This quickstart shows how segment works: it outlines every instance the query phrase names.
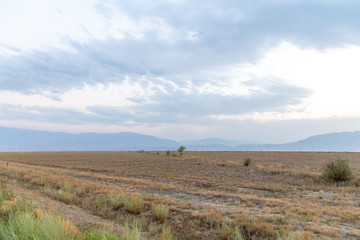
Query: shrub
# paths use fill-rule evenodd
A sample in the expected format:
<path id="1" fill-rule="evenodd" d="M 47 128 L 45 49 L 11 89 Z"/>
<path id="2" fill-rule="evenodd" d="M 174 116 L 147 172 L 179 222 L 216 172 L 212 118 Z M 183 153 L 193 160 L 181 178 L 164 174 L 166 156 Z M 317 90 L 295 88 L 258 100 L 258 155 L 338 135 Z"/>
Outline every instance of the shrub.
<path id="1" fill-rule="evenodd" d="M 339 182 L 346 181 L 350 181 L 353 177 L 352 171 L 349 165 L 347 160 L 342 159 L 338 159 L 338 160 L 327 163 L 324 169 L 323 170 L 323 176 L 326 180 L 330 181 Z"/>
<path id="2" fill-rule="evenodd" d="M 142 198 L 138 196 L 124 196 L 122 200 L 123 203 L 126 210 L 130 212 L 135 214 L 139 214 L 142 210 L 144 206 L 144 202 Z"/>
<path id="3" fill-rule="evenodd" d="M 248 167 L 250 165 L 252 160 L 250 159 L 252 158 L 245 158 L 243 165 L 246 167 Z"/>
<path id="4" fill-rule="evenodd" d="M 169 210 L 167 206 L 162 204 L 157 204 L 152 206 L 152 210 L 151 208 L 153 214 L 158 220 L 163 221 L 169 217 Z"/>

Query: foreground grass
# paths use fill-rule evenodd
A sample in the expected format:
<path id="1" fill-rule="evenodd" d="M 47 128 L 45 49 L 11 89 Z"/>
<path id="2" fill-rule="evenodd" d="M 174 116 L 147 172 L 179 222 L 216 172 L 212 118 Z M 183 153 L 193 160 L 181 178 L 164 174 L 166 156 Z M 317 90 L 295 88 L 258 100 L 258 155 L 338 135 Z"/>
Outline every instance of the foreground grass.
<path id="1" fill-rule="evenodd" d="M 74 224 L 48 213 L 39 215 L 36 211 L 22 201 L 16 202 L 15 206 L 27 206 L 18 208 L 22 211 L 14 211 L 1 227 L 1 239 L 104 239 L 137 240 L 158 239 L 162 240 L 199 239 L 202 233 L 195 238 L 197 229 L 201 229 L 214 239 L 232 240 L 247 239 L 295 239 L 299 240 L 312 238 L 305 238 L 300 234 L 294 238 L 289 234 L 280 234 L 277 230 L 260 218 L 252 219 L 245 216 L 238 219 L 229 220 L 223 215 L 222 211 L 212 208 L 205 209 L 203 213 L 194 212 L 182 219 L 175 219 L 176 223 L 183 227 L 188 228 L 188 224 L 195 225 L 188 230 L 194 232 L 174 231 L 166 224 L 174 224 L 170 221 L 169 206 L 162 203 L 153 204 L 154 200 L 161 203 L 161 199 L 153 199 L 145 201 L 140 194 L 105 191 L 98 192 L 91 186 L 57 177 L 38 176 L 26 171 L 11 172 L 7 171 L 6 175 L 42 188 L 46 194 L 66 203 L 72 203 L 91 210 L 104 217 L 119 220 L 124 219 L 119 214 L 133 214 L 134 217 L 144 211 L 149 211 L 159 222 L 155 224 L 142 216 L 139 221 L 143 223 L 139 225 L 135 217 L 130 225 L 126 219 L 123 226 L 120 230 L 121 237 L 102 229 L 93 229 L 89 231 L 80 231 Z M 12 194 L 8 191 L 3 191 L 4 197 L 11 198 Z M 66 198 L 60 197 L 58 193 L 64 193 L 72 197 Z M 143 233 L 141 225 L 147 225 Z M 31 238 L 32 234 L 37 238 Z M 47 184 L 42 185 L 43 181 Z"/>
<path id="2" fill-rule="evenodd" d="M 75 236 L 62 236 L 58 239 L 100 239 L 141 240 L 152 239 L 170 240 L 191 239 L 201 239 L 204 233 L 211 239 L 218 239 L 221 233 L 221 226 L 226 219 L 219 213 L 214 214 L 213 210 L 207 211 L 200 215 L 184 214 L 180 213 L 177 219 L 170 219 L 169 207 L 163 203 L 163 200 L 157 197 L 153 198 L 149 197 L 145 200 L 141 194 L 131 193 L 117 192 L 102 188 L 100 192 L 96 186 L 89 185 L 66 178 L 47 176 L 40 176 L 29 171 L 20 170 L 18 171 L 1 171 L 0 167 L 0 174 L 4 175 L 12 179 L 16 179 L 26 184 L 31 184 L 32 187 L 37 186 L 50 197 L 68 204 L 74 204 L 86 209 L 88 209 L 103 217 L 119 221 L 123 221 L 124 225 L 120 231 L 122 235 L 119 239 L 110 234 L 110 238 L 98 238 L 98 236 L 91 238 L 95 234 L 101 234 L 105 236 L 103 231 L 97 231 Z M 254 231 L 247 231 L 249 236 L 261 235 L 270 237 L 270 234 L 258 230 Z M 185 231 L 174 224 L 178 224 L 185 228 L 189 228 L 189 231 Z M 14 231 L 8 235 L 20 235 L 23 233 Z M 128 224 L 128 219 L 135 219 L 132 224 Z M 159 222 L 152 222 L 153 216 Z M 140 213 L 144 213 L 146 215 L 137 217 Z M 227 240 L 239 239 L 231 237 Z M 141 228 L 144 228 L 145 232 L 141 232 Z M 31 219 L 31 213 L 29 217 L 24 219 Z M 197 232 L 201 228 L 203 232 Z M 147 218 L 146 212 L 150 213 Z M 28 239 L 25 237 L 17 239 Z M 138 224 L 137 219 L 142 223 Z M 10 230 L 16 228 L 9 228 Z"/>
<path id="3" fill-rule="evenodd" d="M 2 188 L 0 192 L 0 216 L 1 220 L 0 225 L 0 239 L 5 240 L 140 240 L 142 234 L 137 225 L 137 223 L 133 223 L 131 227 L 127 223 L 121 228 L 122 236 L 118 236 L 108 230 L 96 228 L 93 228 L 89 230 L 80 230 L 72 223 L 63 218 L 36 208 L 34 208 L 32 204 L 24 199 L 18 200 L 15 197 L 6 187 L 3 180 L 1 183 Z"/>

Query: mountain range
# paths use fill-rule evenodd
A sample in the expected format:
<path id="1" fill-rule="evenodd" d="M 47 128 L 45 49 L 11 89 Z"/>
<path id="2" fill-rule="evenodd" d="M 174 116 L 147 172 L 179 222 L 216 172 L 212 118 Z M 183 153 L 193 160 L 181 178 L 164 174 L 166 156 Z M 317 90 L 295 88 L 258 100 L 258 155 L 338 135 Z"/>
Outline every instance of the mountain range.
<path id="1" fill-rule="evenodd" d="M 299 141 L 282 144 L 267 144 L 245 141 L 228 140 L 217 138 L 210 138 L 193 140 L 189 140 L 178 142 L 172 140 L 159 138 L 147 135 L 128 132 L 112 133 L 86 133 L 76 134 L 70 133 L 41 131 L 20 129 L 14 128 L 0 127 L 0 151 L 135 151 L 139 150 L 152 151 L 157 151 L 176 150 L 180 145 L 184 145 L 187 151 L 360 151 L 360 131 L 354 132 L 349 132 L 331 133 L 320 135 L 316 135 Z"/>

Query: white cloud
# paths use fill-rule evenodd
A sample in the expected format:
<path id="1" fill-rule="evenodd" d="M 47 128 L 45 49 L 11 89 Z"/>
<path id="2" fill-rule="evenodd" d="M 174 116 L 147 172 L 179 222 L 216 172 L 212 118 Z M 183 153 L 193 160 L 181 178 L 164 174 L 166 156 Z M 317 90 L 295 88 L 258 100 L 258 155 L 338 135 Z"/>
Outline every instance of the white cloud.
<path id="1" fill-rule="evenodd" d="M 357 65 L 360 61 L 360 52 L 357 23 L 359 18 L 356 1 L 292 1 L 260 1 L 249 5 L 247 1 L 189 1 L 185 0 L 141 1 L 83 0 L 76 1 L 52 0 L 20 1 L 2 0 L 0 6 L 0 104 L 4 105 L 1 112 L 2 122 L 27 117 L 30 126 L 37 126 L 35 119 L 44 126 L 55 129 L 57 125 L 50 121 L 69 117 L 73 122 L 80 121 L 83 129 L 105 131 L 127 129 L 121 123 L 115 126 L 110 124 L 121 122 L 127 124 L 159 124 L 156 128 L 141 128 L 142 131 L 164 132 L 176 125 L 180 128 L 190 127 L 189 133 L 197 131 L 207 133 L 215 126 L 210 124 L 204 128 L 194 123 L 201 120 L 201 126 L 207 121 L 228 127 L 227 133 L 235 132 L 225 121 L 255 121 L 266 124 L 295 119 L 320 119 L 354 117 L 360 117 L 359 90 L 360 71 Z M 91 121 L 105 121 L 95 126 Z M 72 132 L 75 127 L 69 123 Z"/>
<path id="2" fill-rule="evenodd" d="M 360 117 L 360 97 L 359 91 L 360 87 L 360 69 L 357 63 L 360 63 L 360 46 L 346 46 L 321 50 L 311 49 L 303 49 L 288 42 L 283 42 L 278 46 L 269 50 L 260 59 L 253 63 L 249 63 L 232 66 L 230 75 L 233 83 L 228 87 L 234 91 L 238 90 L 234 86 L 250 79 L 261 79 L 265 82 L 273 79 L 297 86 L 309 89 L 312 93 L 308 98 L 304 99 L 303 103 L 297 106 L 289 106 L 288 111 L 274 112 L 256 113 L 236 116 L 221 116 L 221 118 L 253 119 L 260 120 L 308 119 L 339 117 Z"/>
<path id="3" fill-rule="evenodd" d="M 0 49 L 0 54 L 14 54 L 5 46 L 28 50 L 50 48 L 55 48 L 67 50 L 71 50 L 67 42 L 69 40 L 84 43 L 94 40 L 104 40 L 108 38 L 117 39 L 131 38 L 136 39 L 142 39 L 147 31 L 156 31 L 161 39 L 171 40 L 175 34 L 170 26 L 165 21 L 160 18 L 151 17 L 146 17 L 136 20 L 130 17 L 113 3 L 108 1 L 88 0 L 81 0 L 74 2 L 70 1 L 54 0 L 49 5 L 49 1 L 45 0 L 29 1 L 23 0 L 17 1 L 5 0 L 1 2 L 0 11 L 0 43 L 4 45 Z M 104 7 L 109 9 L 109 15 L 98 13 L 96 6 L 101 3 Z"/>
<path id="4" fill-rule="evenodd" d="M 0 104 L 9 104 L 24 107 L 52 107 L 57 108 L 72 109 L 84 112 L 87 112 L 86 108 L 95 105 L 115 107 L 130 106 L 137 105 L 128 99 L 138 97 L 145 98 L 151 95 L 151 88 L 145 88 L 141 86 L 139 82 L 131 84 L 128 79 L 120 83 L 98 84 L 90 86 L 91 85 L 84 84 L 82 88 L 73 88 L 68 91 L 62 93 L 54 94 L 44 91 L 33 93 L 23 93 L 12 91 L 0 91 Z"/>
<path id="5" fill-rule="evenodd" d="M 85 84 L 81 87 L 76 87 L 55 95 L 45 91 L 28 94 L 12 91 L 0 91 L 0 104 L 11 104 L 26 107 L 36 106 L 41 107 L 53 107 L 71 109 L 87 112 L 86 108 L 93 106 L 122 107 L 130 107 L 139 104 L 132 99 L 141 99 L 142 104 L 155 103 L 152 99 L 159 91 L 165 94 L 177 92 L 182 92 L 188 94 L 213 94 L 221 96 L 246 96 L 250 98 L 255 94 L 262 92 L 266 94 L 266 86 L 274 82 L 283 83 L 308 89 L 312 92 L 310 96 L 302 100 L 302 102 L 283 107 L 276 111 L 248 112 L 236 115 L 211 115 L 217 119 L 235 119 L 242 120 L 249 119 L 261 121 L 272 121 L 292 119 L 311 119 L 341 117 L 360 117 L 360 95 L 358 91 L 360 87 L 360 71 L 356 63 L 360 62 L 360 46 L 345 46 L 340 48 L 326 49 L 322 51 L 311 49 L 302 49 L 288 42 L 284 42 L 278 46 L 269 50 L 258 60 L 252 63 L 237 64 L 225 67 L 220 67 L 211 71 L 200 71 L 199 75 L 209 79 L 206 83 L 197 84 L 196 82 L 189 81 L 181 87 L 169 79 L 163 77 L 134 79 L 127 77 L 124 81 L 107 83 L 98 83 L 93 85 Z"/>

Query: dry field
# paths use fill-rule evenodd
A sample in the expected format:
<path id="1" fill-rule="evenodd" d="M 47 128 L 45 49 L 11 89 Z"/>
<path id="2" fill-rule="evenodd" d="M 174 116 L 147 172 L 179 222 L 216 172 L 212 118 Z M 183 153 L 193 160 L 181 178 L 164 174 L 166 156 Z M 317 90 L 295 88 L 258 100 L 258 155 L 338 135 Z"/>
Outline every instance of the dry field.
<path id="1" fill-rule="evenodd" d="M 6 179 L 10 186 L 30 198 L 38 198 L 45 202 L 57 202 L 65 205 L 59 212 L 72 220 L 80 228 L 111 223 L 113 231 L 121 235 L 121 228 L 116 227 L 126 224 L 141 231 L 141 239 L 285 239 L 360 239 L 360 153 L 316 153 L 294 152 L 185 152 L 181 159 L 175 152 L 168 156 L 163 152 L 59 152 L 55 153 L 0 153 L 0 177 Z M 336 184 L 327 182 L 321 176 L 324 165 L 330 161 L 341 158 L 347 159 L 356 177 L 350 182 Z M 67 216 L 66 205 L 78 208 L 79 216 L 73 210 L 71 216 Z M 83 220 L 84 210 L 94 222 Z M 250 166 L 244 166 L 245 158 L 251 158 Z"/>

